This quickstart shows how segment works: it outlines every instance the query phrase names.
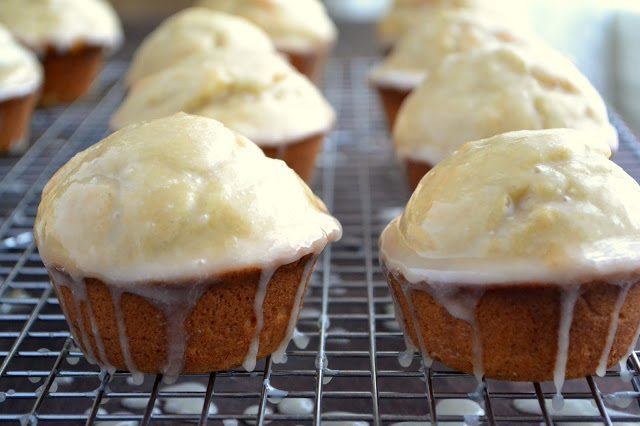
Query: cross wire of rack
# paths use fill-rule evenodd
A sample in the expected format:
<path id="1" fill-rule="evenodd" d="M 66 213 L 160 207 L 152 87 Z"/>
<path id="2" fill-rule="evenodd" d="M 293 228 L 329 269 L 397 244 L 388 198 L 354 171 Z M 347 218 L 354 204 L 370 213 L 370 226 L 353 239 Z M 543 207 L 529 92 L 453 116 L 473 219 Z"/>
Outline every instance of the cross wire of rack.
<path id="1" fill-rule="evenodd" d="M 314 188 L 344 225 L 344 239 L 326 250 L 313 277 L 298 326 L 312 340 L 305 350 L 290 345 L 287 364 L 275 365 L 267 357 L 254 372 L 234 371 L 184 377 L 181 381 L 199 383 L 198 391 L 168 390 L 158 376 L 148 376 L 141 385 L 127 372 L 103 373 L 87 362 L 74 343 L 34 244 L 32 228 L 41 190 L 52 173 L 77 152 L 108 135 L 107 121 L 125 93 L 122 77 L 127 63 L 116 61 L 109 63 L 90 97 L 71 106 L 35 114 L 33 144 L 25 156 L 0 160 L 0 413 L 0 423 L 43 424 L 117 424 L 101 422 L 131 422 L 121 424 L 235 424 L 242 421 L 252 424 L 317 424 L 338 421 L 375 425 L 409 421 L 430 423 L 471 422 L 478 424 L 518 424 L 593 423 L 611 425 L 615 422 L 640 423 L 640 363 L 637 352 L 627 362 L 633 380 L 622 381 L 617 372 L 567 382 L 563 394 L 568 401 L 581 403 L 577 412 L 554 413 L 547 403 L 555 391 L 549 384 L 487 381 L 483 394 L 474 396 L 480 410 L 474 418 L 461 411 L 444 410 L 442 403 L 469 402 L 476 385 L 473 377 L 450 370 L 439 364 L 424 370 L 417 355 L 410 366 L 402 369 L 397 359 L 405 344 L 392 312 L 392 302 L 377 259 L 377 240 L 381 230 L 409 199 L 402 172 L 393 158 L 388 131 L 377 102 L 364 80 L 374 58 L 333 59 L 328 67 L 324 91 L 337 110 L 340 122 L 325 146 Z M 630 131 L 614 117 L 621 136 L 621 149 L 615 160 L 636 178 L 640 178 L 640 152 Z M 288 392 L 287 398 L 307 398 L 309 410 L 285 413 L 269 393 L 274 388 Z M 196 400 L 200 408 L 182 414 L 166 409 L 169 399 Z M 613 394 L 626 396 L 626 407 L 611 405 Z"/>

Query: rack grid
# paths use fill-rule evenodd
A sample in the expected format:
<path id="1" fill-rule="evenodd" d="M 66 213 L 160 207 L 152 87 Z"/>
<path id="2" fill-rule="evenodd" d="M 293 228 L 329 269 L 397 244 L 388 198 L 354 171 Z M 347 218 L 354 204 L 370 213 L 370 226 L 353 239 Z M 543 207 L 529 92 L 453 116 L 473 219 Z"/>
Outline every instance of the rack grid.
<path id="1" fill-rule="evenodd" d="M 29 424 L 167 425 L 172 424 L 308 424 L 393 424 L 399 422 L 489 424 L 640 424 L 640 361 L 636 352 L 627 362 L 632 379 L 624 382 L 614 370 L 604 376 L 569 381 L 564 388 L 568 411 L 554 414 L 546 402 L 555 394 L 552 385 L 541 383 L 509 383 L 488 380 L 482 395 L 472 394 L 477 386 L 473 377 L 450 370 L 437 363 L 426 370 L 417 355 L 407 369 L 398 365 L 398 353 L 404 350 L 404 341 L 392 311 L 392 301 L 378 263 L 377 239 L 384 226 L 399 212 L 409 196 L 401 169 L 393 158 L 387 127 L 374 95 L 366 86 L 366 75 L 375 58 L 332 59 L 328 67 L 325 92 L 339 114 L 339 124 L 325 145 L 314 189 L 344 225 L 344 238 L 325 251 L 314 274 L 298 326 L 311 340 L 305 350 L 289 346 L 287 364 L 275 365 L 269 358 L 260 362 L 254 372 L 239 371 L 182 377 L 179 383 L 189 383 L 188 388 L 167 388 L 159 376 L 147 376 L 141 385 L 127 372 L 103 373 L 87 362 L 73 341 L 33 242 L 32 227 L 41 190 L 51 174 L 74 154 L 106 136 L 108 119 L 124 95 L 123 74 L 127 63 L 118 60 L 109 63 L 90 97 L 65 109 L 36 113 L 33 145 L 23 157 L 0 161 L 0 402 L 0 423 Z M 614 116 L 622 141 L 616 161 L 637 179 L 640 175 L 640 147 L 624 124 Z M 274 388 L 288 392 L 285 399 L 306 398 L 305 410 L 287 411 L 275 399 Z"/>

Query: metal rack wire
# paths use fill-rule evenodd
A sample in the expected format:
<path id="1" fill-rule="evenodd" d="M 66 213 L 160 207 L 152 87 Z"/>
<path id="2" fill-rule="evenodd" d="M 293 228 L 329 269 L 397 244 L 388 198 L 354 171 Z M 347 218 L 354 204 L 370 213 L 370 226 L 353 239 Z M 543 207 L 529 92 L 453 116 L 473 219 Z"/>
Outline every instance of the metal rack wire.
<path id="1" fill-rule="evenodd" d="M 201 384 L 197 391 L 166 390 L 159 377 L 147 377 L 143 384 L 136 384 L 128 372 L 104 373 L 86 362 L 81 352 L 76 348 L 38 255 L 31 231 L 42 186 L 56 169 L 77 152 L 107 135 L 106 122 L 125 92 L 120 80 L 126 63 L 110 62 L 91 98 L 65 109 L 37 113 L 33 145 L 23 157 L 0 161 L 0 409 L 0 423 L 43 424 L 235 424 L 236 420 L 256 424 L 315 424 L 346 420 L 355 425 L 406 422 L 466 422 L 470 424 L 530 424 L 595 423 L 611 425 L 615 422 L 640 423 L 640 361 L 636 352 L 627 362 L 633 380 L 624 382 L 614 370 L 602 378 L 591 377 L 568 382 L 563 395 L 569 400 L 591 401 L 592 410 L 554 415 L 545 402 L 555 391 L 548 384 L 488 382 L 483 395 L 471 395 L 477 385 L 472 377 L 449 370 L 436 363 L 431 369 L 423 369 L 417 356 L 409 367 L 401 368 L 396 358 L 405 345 L 390 308 L 392 303 L 377 260 L 377 241 L 380 231 L 405 203 L 409 195 L 401 171 L 392 158 L 386 126 L 375 98 L 366 86 L 365 75 L 374 60 L 370 58 L 334 59 L 329 66 L 325 91 L 341 117 L 320 161 L 315 190 L 344 225 L 345 238 L 324 252 L 314 275 L 298 327 L 312 339 L 307 349 L 289 348 L 287 364 L 275 365 L 267 358 L 251 373 L 240 371 L 186 377 L 182 380 Z M 617 161 L 635 177 L 640 178 L 640 150 L 627 128 L 616 120 L 623 138 Z M 308 410 L 284 413 L 274 399 L 273 388 L 288 392 L 287 398 L 310 398 Z M 470 416 L 461 411 L 444 410 L 443 401 L 469 401 L 475 397 L 484 414 Z M 168 398 L 195 399 L 200 408 L 185 414 L 166 409 Z M 611 406 L 613 392 L 623 392 L 626 408 Z M 516 401 L 534 402 L 534 409 L 528 413 L 517 410 Z M 248 406 L 256 406 L 252 414 L 245 411 Z M 212 401 L 218 410 L 207 408 Z"/>

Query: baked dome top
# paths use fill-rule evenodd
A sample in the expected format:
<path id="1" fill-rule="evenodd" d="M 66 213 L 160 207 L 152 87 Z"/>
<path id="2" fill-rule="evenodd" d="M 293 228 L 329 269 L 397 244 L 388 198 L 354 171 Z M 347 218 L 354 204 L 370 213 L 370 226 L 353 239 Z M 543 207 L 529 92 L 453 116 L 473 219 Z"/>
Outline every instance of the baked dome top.
<path id="1" fill-rule="evenodd" d="M 278 49 L 305 52 L 335 42 L 337 31 L 335 26 L 329 17 L 322 3 L 318 0 L 199 0 L 199 5 L 223 12 L 239 15 L 251 21 L 268 33 Z"/>
<path id="2" fill-rule="evenodd" d="M 101 0 L 1 0 L 0 5 L 0 23 L 4 24 L 14 35 L 19 40 L 40 53 L 47 47 L 55 48 L 60 51 L 66 51 L 80 44 L 97 45 L 115 49 L 122 41 L 122 30 L 118 17 L 108 2 Z"/>
<path id="3" fill-rule="evenodd" d="M 376 67 L 371 74 L 371 79 L 376 83 L 410 90 L 417 86 L 450 55 L 494 45 L 507 44 L 526 44 L 532 42 L 539 42 L 535 36 L 503 19 L 498 19 L 485 12 L 469 9 L 447 9 L 427 15 L 421 24 L 407 33 L 396 45 L 384 62 Z"/>
<path id="4" fill-rule="evenodd" d="M 558 282 L 565 283 L 584 278 L 591 279 L 604 275 L 638 271 L 640 264 L 640 185 L 606 156 L 607 145 L 597 134 L 567 129 L 514 132 L 466 144 L 451 156 L 439 164 L 425 176 L 411 198 L 402 216 L 388 226 L 381 239 L 381 249 L 391 268 L 401 270 L 410 281 L 425 280 L 464 283 L 537 282 Z"/>
<path id="5" fill-rule="evenodd" d="M 469 9 L 502 15 L 503 19 L 521 21 L 517 12 L 518 6 L 507 0 L 394 0 L 390 10 L 380 22 L 378 26 L 378 34 L 381 41 L 386 44 L 393 44 L 415 28 L 421 27 L 430 16 L 444 10 Z"/>
<path id="6" fill-rule="evenodd" d="M 130 84 L 154 73 L 168 68 L 174 64 L 195 54 L 223 49 L 240 49 L 248 52 L 253 50 L 274 51 L 275 49 L 267 34 L 262 30 L 245 19 L 240 17 L 200 7 L 193 7 L 184 10 L 167 19 L 145 39 L 135 54 L 128 75 L 128 79 Z"/>
<path id="7" fill-rule="evenodd" d="M 112 118 L 111 125 L 117 129 L 136 122 L 164 117 L 181 111 L 216 119 L 262 146 L 271 146 L 289 143 L 314 135 L 327 132 L 332 126 L 336 118 L 333 110 L 316 87 L 308 79 L 297 72 L 279 55 L 269 52 L 249 52 L 228 49 L 194 56 L 181 62 L 170 68 L 142 80 L 132 88 L 124 102 Z"/>
<path id="8" fill-rule="evenodd" d="M 104 281 L 126 284 L 152 280 L 187 280 L 252 267 L 278 267 L 313 252 L 318 253 L 328 242 L 341 238 L 341 227 L 302 180 L 281 161 L 267 158 L 256 145 L 212 119 L 183 114 L 127 127 L 77 155 L 56 173 L 44 189 L 35 224 L 36 239 L 41 256 L 47 265 L 62 268 L 71 275 L 98 278 Z"/>
<path id="9" fill-rule="evenodd" d="M 400 109 L 394 131 L 394 140 L 400 157 L 419 160 L 432 164 L 436 164 L 465 143 L 511 131 L 556 128 L 570 128 L 600 132 L 615 152 L 618 142 L 616 130 L 610 124 L 604 102 L 594 87 L 569 59 L 551 49 L 538 45 L 528 46 L 503 45 L 455 55 L 449 58 L 420 86 L 410 95 Z"/>
<path id="10" fill-rule="evenodd" d="M 1 24 L 0 26 L 0 101 L 25 96 L 33 93 L 39 88 L 42 83 L 42 69 L 40 63 L 33 53 L 19 45 L 5 29 Z"/>

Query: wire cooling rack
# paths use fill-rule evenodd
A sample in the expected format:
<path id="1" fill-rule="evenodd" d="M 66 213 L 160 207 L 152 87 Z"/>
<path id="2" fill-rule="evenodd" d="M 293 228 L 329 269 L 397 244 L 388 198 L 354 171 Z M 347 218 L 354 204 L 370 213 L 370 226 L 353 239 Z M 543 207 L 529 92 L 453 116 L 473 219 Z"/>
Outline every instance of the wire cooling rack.
<path id="1" fill-rule="evenodd" d="M 91 97 L 67 108 L 40 112 L 34 117 L 33 145 L 24 156 L 0 160 L 0 402 L 0 423 L 129 425 L 138 424 L 263 424 L 388 425 L 400 422 L 459 424 L 636 424 L 640 423 L 640 363 L 636 352 L 627 363 L 632 380 L 623 381 L 615 370 L 603 377 L 569 381 L 564 388 L 565 411 L 555 413 L 547 402 L 555 391 L 549 384 L 487 381 L 484 393 L 474 395 L 475 379 L 437 364 L 425 371 L 417 356 L 407 369 L 398 364 L 398 353 L 404 350 L 404 341 L 393 315 L 392 302 L 378 262 L 377 241 L 380 231 L 408 200 L 403 174 L 393 159 L 386 125 L 374 95 L 366 86 L 365 77 L 374 60 L 370 58 L 334 59 L 328 68 L 325 92 L 338 111 L 339 122 L 322 155 L 314 188 L 344 225 L 344 239 L 326 250 L 314 274 L 298 326 L 311 340 L 305 350 L 290 345 L 287 364 L 275 365 L 267 358 L 251 373 L 240 371 L 182 377 L 177 387 L 166 387 L 157 376 L 147 376 L 142 384 L 126 372 L 103 373 L 87 362 L 74 343 L 33 242 L 32 227 L 41 190 L 52 173 L 78 151 L 102 139 L 108 132 L 106 122 L 125 94 L 121 79 L 126 62 L 109 63 Z M 633 137 L 619 120 L 615 120 L 623 139 L 617 161 L 636 178 L 640 177 L 640 153 Z"/>

